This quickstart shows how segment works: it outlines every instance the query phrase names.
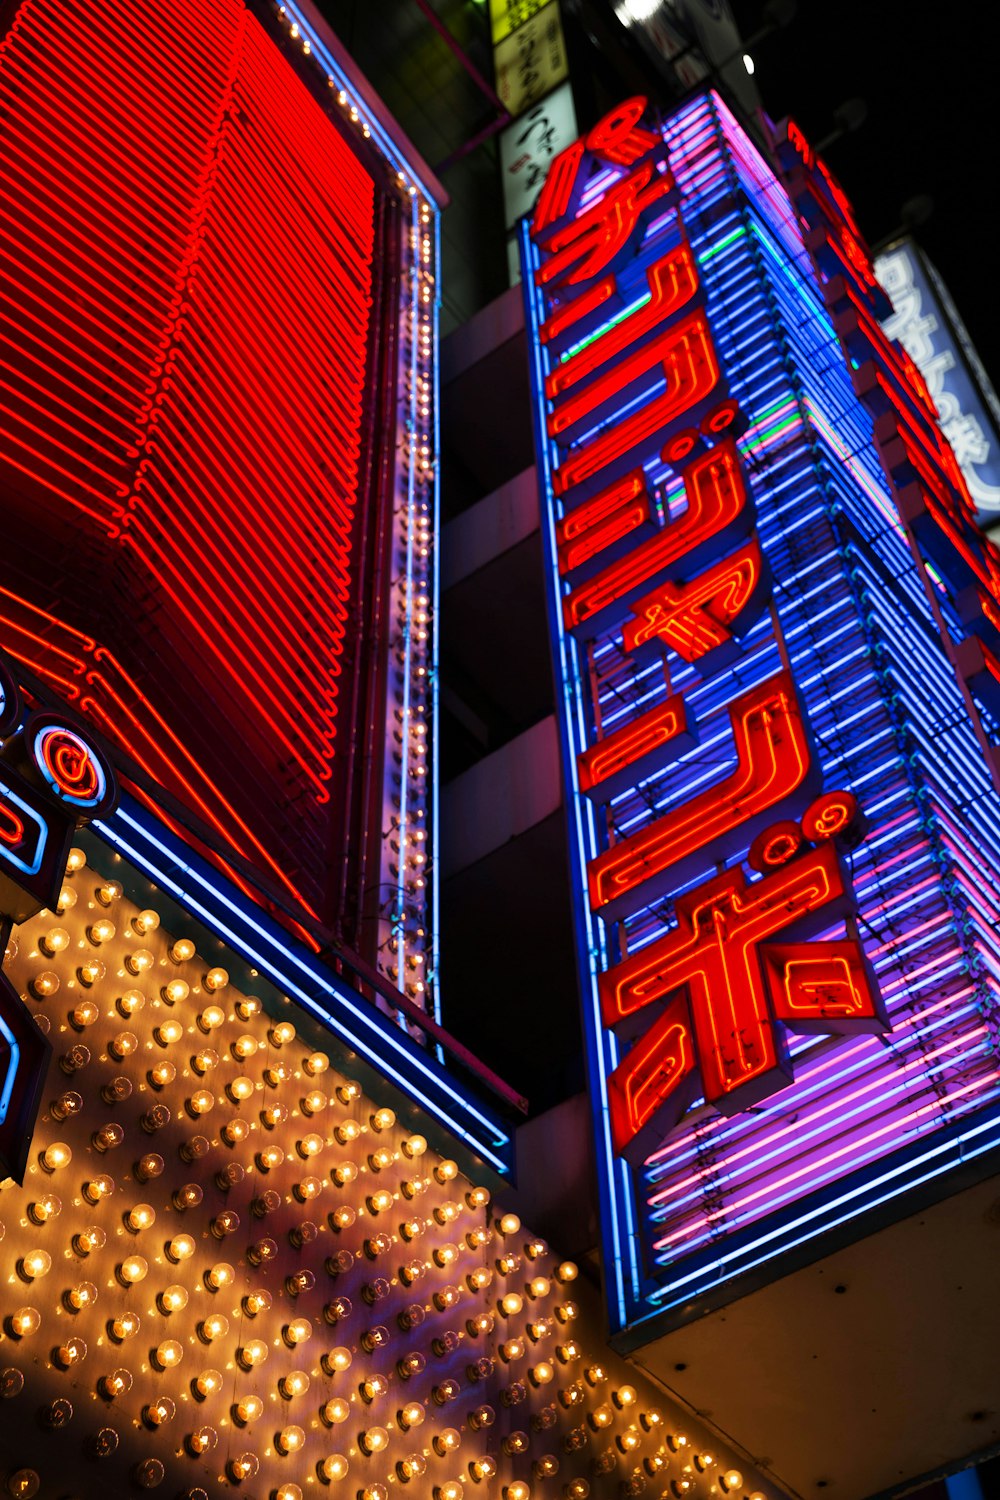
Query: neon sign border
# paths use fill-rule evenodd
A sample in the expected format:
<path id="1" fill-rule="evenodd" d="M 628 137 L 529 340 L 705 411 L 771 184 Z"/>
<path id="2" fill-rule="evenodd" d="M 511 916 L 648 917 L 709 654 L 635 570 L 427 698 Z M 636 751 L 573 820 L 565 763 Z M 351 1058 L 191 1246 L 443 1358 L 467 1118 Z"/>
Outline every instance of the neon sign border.
<path id="1" fill-rule="evenodd" d="M 393 889 L 392 912 L 381 922 L 379 970 L 388 977 L 394 954 L 383 952 L 387 939 L 396 944 L 395 965 L 401 975 L 406 944 L 426 962 L 426 992 L 434 1020 L 441 1022 L 440 962 L 439 753 L 440 570 L 436 557 L 440 531 L 440 304 L 441 268 L 440 215 L 448 194 L 397 127 L 311 0 L 251 0 L 260 11 L 268 10 L 282 32 L 324 79 L 348 132 L 353 127 L 378 153 L 395 177 L 391 185 L 399 196 L 413 250 L 405 251 L 398 295 L 401 315 L 410 322 L 410 350 L 401 349 L 400 364 L 408 373 L 409 389 L 399 401 L 405 461 L 397 485 L 395 538 L 404 568 L 396 583 L 405 616 L 402 641 L 404 659 L 403 684 L 399 700 L 403 762 L 398 813 L 400 852 L 395 876 L 386 852 L 380 883 Z M 408 780 L 417 761 L 411 745 L 411 729 L 422 723 L 427 727 L 429 773 L 423 783 L 427 790 L 427 887 L 423 904 L 427 937 L 420 942 L 406 933 L 407 900 L 404 846 L 420 819 L 408 818 Z M 430 606 L 426 712 L 418 716 L 411 703 L 415 662 L 412 600 L 418 586 L 427 588 Z M 430 513 L 432 548 L 424 579 L 418 583 L 413 531 L 422 506 Z M 418 461 L 415 445 L 421 439 L 431 445 L 431 463 Z M 418 385 L 422 376 L 427 380 L 429 412 L 422 412 Z M 384 794 L 387 804 L 391 797 L 388 769 Z M 387 767 L 394 747 L 387 733 Z M 389 827 L 385 829 L 384 846 L 387 852 Z"/>
<path id="2" fill-rule="evenodd" d="M 492 1111 L 451 1077 L 445 1067 L 395 1023 L 288 936 L 286 931 L 132 797 L 125 794 L 113 817 L 91 823 L 91 831 L 304 1010 L 377 1071 L 391 1078 L 415 1103 L 501 1177 L 511 1178 L 514 1138 Z"/>

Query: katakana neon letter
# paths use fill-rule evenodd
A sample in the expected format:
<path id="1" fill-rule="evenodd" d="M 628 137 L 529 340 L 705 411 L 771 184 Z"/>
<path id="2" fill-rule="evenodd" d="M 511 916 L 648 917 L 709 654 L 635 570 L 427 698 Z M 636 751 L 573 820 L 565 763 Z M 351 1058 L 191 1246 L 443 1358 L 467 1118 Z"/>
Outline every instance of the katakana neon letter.
<path id="1" fill-rule="evenodd" d="M 591 908 L 607 920 L 616 920 L 698 872 L 711 845 L 716 859 L 745 845 L 770 818 L 775 808 L 789 802 L 805 806 L 819 778 L 791 675 L 782 671 L 732 702 L 729 712 L 737 763 L 728 776 L 624 838 L 596 857 L 587 867 Z"/>
<path id="2" fill-rule="evenodd" d="M 554 232 L 546 241 L 546 258 L 535 274 L 536 282 L 547 290 L 581 286 L 595 276 L 616 266 L 652 213 L 662 207 L 674 184 L 670 173 L 656 161 L 646 161 L 626 177 L 611 186 L 595 204 Z"/>
<path id="3" fill-rule="evenodd" d="M 565 597 L 563 607 L 566 629 L 590 636 L 629 615 L 633 603 L 659 579 L 672 573 L 690 574 L 747 535 L 753 525 L 754 511 L 734 442 L 726 439 L 690 463 L 683 472 L 686 507 L 681 515 L 618 560 L 610 563 Z M 640 471 L 635 477 L 644 484 Z"/>
<path id="4" fill-rule="evenodd" d="M 623 642 L 625 652 L 638 659 L 652 648 L 664 653 L 671 649 L 688 662 L 697 662 L 703 675 L 721 668 L 736 649 L 738 638 L 756 619 L 770 597 L 770 577 L 758 543 L 754 539 L 736 553 L 705 570 L 698 578 L 678 584 L 668 581 L 633 605 L 633 618 L 624 625 Z"/>
<path id="5" fill-rule="evenodd" d="M 652 1020 L 608 1080 L 614 1148 L 636 1164 L 644 1161 L 698 1093 L 722 1112 L 733 1113 L 754 1104 L 792 1081 L 781 1029 L 822 1032 L 878 1032 L 888 1024 L 858 941 L 807 942 L 803 937 L 843 916 L 852 899 L 835 849 L 828 841 L 751 884 L 737 866 L 677 899 L 675 930 L 600 976 L 600 994 L 604 1023 L 630 1035 Z M 785 940 L 778 945 L 767 941 L 780 932 Z"/>
<path id="6" fill-rule="evenodd" d="M 662 138 L 638 125 L 649 103 L 644 96 L 634 96 L 614 108 L 589 133 L 585 139 L 579 139 L 557 156 L 552 163 L 537 205 L 532 225 L 532 237 L 541 238 L 570 213 L 575 213 L 587 176 L 580 171 L 586 151 L 620 166 L 632 166 L 643 156 L 662 145 Z"/>

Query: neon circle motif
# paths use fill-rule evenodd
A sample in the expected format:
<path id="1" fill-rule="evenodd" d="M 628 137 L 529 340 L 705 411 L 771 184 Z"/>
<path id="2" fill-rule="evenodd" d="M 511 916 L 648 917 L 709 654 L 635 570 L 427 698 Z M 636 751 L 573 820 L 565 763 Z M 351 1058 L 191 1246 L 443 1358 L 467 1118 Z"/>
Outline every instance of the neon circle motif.
<path id="1" fill-rule="evenodd" d="M 676 464 L 687 458 L 699 445 L 699 435 L 694 428 L 683 430 L 675 435 L 663 449 L 662 457 L 666 462 Z"/>
<path id="2" fill-rule="evenodd" d="M 857 801 L 853 794 L 847 791 L 834 791 L 824 793 L 811 804 L 802 819 L 802 826 L 805 836 L 814 843 L 837 837 L 849 839 L 857 831 L 859 822 L 859 810 Z"/>
<path id="3" fill-rule="evenodd" d="M 751 868 L 763 874 L 779 868 L 794 858 L 802 850 L 804 843 L 802 828 L 792 820 L 778 822 L 758 834 L 751 845 L 746 861 Z"/>
<path id="4" fill-rule="evenodd" d="M 593 127 L 586 138 L 586 149 L 620 165 L 631 165 L 642 155 L 658 143 L 658 138 L 649 131 L 637 127 L 649 104 L 646 96 L 634 96 L 618 105 Z"/>
<path id="5" fill-rule="evenodd" d="M 106 778 L 95 758 L 79 736 L 67 729 L 53 726 L 39 732 L 32 748 L 36 763 L 54 792 L 63 800 L 71 801 L 88 808 L 96 806 L 106 790 Z"/>
<path id="6" fill-rule="evenodd" d="M 86 735 L 51 714 L 36 714 L 27 722 L 26 738 L 34 764 L 44 780 L 48 792 L 64 807 L 75 809 L 80 816 L 88 820 L 110 810 L 117 800 L 117 788 L 114 773 L 106 757 Z"/>
<path id="7" fill-rule="evenodd" d="M 725 400 L 704 418 L 701 425 L 702 432 L 707 436 L 716 436 L 724 432 L 734 424 L 740 415 L 740 409 L 736 400 Z"/>

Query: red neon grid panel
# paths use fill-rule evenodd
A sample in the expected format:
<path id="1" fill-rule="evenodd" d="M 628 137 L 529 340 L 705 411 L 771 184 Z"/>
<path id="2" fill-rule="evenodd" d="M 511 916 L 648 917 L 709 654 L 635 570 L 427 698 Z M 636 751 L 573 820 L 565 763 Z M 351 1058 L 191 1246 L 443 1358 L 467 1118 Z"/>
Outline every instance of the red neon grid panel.
<path id="1" fill-rule="evenodd" d="M 0 640 L 121 745 L 142 767 L 312 911 L 321 911 L 330 837 L 329 807 L 358 515 L 375 233 L 375 187 L 370 176 L 257 21 L 238 0 L 23 0 L 0 46 L 2 217 L 0 288 L 3 349 L 0 377 L 0 516 L 11 547 L 0 580 Z"/>

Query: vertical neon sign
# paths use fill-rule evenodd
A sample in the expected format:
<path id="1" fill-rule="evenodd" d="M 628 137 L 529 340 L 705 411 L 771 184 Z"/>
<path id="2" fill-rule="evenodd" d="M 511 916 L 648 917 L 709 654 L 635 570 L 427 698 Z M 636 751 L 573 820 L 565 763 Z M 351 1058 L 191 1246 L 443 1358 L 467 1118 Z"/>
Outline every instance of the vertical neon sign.
<path id="1" fill-rule="evenodd" d="M 661 135 L 641 125 L 647 102 L 636 97 L 615 111 L 556 163 L 531 228 L 539 258 L 533 274 L 545 308 L 541 337 L 548 350 L 546 432 L 557 449 L 552 481 L 561 527 L 577 546 L 559 551 L 564 626 L 590 654 L 608 630 L 625 657 L 658 646 L 666 676 L 671 648 L 706 678 L 727 669 L 742 637 L 767 608 L 772 595 L 755 529 L 754 506 L 734 437 L 747 425 L 726 386 Z M 817 804 L 821 773 L 792 673 L 783 669 L 728 705 L 732 747 L 724 774 L 631 832 L 610 823 L 606 847 L 587 864 L 589 908 L 610 928 L 659 896 L 675 896 L 707 869 L 749 853 L 760 882 L 729 873 L 702 882 L 676 901 L 676 929 L 655 947 L 612 963 L 601 977 L 602 1017 L 607 1027 L 642 1033 L 608 1080 L 608 1101 L 615 1149 L 640 1164 L 698 1091 L 726 1113 L 750 1106 L 790 1081 L 783 1030 L 883 1029 L 886 1020 L 856 937 L 804 942 L 851 908 L 850 888 L 832 846 L 857 828 L 857 812 L 840 821 L 825 809 L 848 804 L 842 792 Z M 635 541 L 627 522 L 652 515 L 651 470 L 666 463 L 683 484 L 684 512 Z M 595 703 L 589 745 L 580 754 L 592 799 L 600 799 L 592 763 L 608 730 Z M 642 276 L 649 295 L 624 316 L 592 330 L 594 314 L 626 302 L 628 282 Z M 674 742 L 663 737 L 656 753 L 669 763 Z M 633 744 L 642 744 L 643 715 L 632 723 Z M 689 725 L 692 717 L 682 697 L 678 711 Z M 596 194 L 587 191 L 597 173 L 604 181 Z"/>
<path id="2" fill-rule="evenodd" d="M 641 101 L 630 101 L 556 161 L 522 243 L 556 662 L 565 690 L 562 724 L 612 1317 L 619 1328 L 654 1314 L 682 1320 L 700 1296 L 723 1301 L 732 1275 L 771 1276 L 785 1251 L 857 1222 L 867 1210 L 1000 1146 L 1000 1078 L 995 1064 L 999 826 L 985 747 L 1000 678 L 988 629 L 963 642 L 956 602 L 941 579 L 987 584 L 990 562 L 940 554 L 920 576 L 905 508 L 880 463 L 875 422 L 835 334 L 824 278 L 847 273 L 863 287 L 867 254 L 855 227 L 838 241 L 838 266 L 820 270 L 805 251 L 811 228 L 717 97 L 703 97 L 654 127 Z M 908 464 L 923 463 L 926 492 L 943 457 L 910 434 Z M 956 666 L 980 695 L 977 732 Z M 936 616 L 955 628 L 955 651 L 943 646 Z"/>

